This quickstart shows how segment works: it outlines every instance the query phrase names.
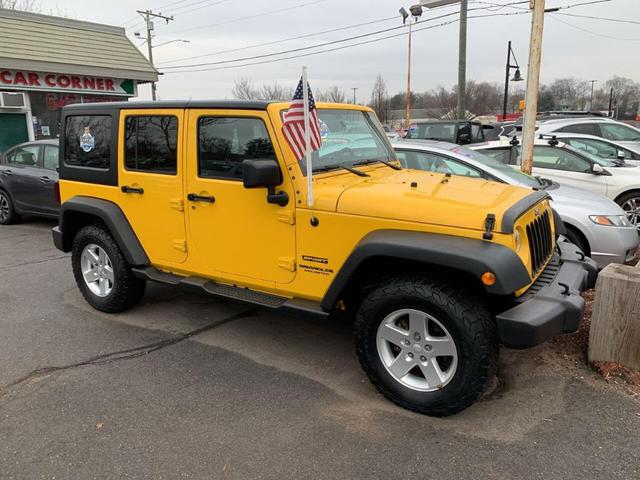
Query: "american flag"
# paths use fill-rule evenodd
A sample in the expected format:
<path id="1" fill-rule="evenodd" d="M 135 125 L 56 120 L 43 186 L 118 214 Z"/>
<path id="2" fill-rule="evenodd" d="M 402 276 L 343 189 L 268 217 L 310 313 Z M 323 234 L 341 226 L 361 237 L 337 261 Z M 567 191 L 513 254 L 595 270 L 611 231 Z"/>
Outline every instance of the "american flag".
<path id="1" fill-rule="evenodd" d="M 284 113 L 283 132 L 298 161 L 305 156 L 305 137 L 303 87 L 303 79 L 301 78 L 297 87 L 290 106 L 288 110 Z M 322 141 L 315 103 L 310 88 L 307 83 L 308 92 L 309 110 L 310 143 L 311 151 L 316 151 L 320 149 Z"/>

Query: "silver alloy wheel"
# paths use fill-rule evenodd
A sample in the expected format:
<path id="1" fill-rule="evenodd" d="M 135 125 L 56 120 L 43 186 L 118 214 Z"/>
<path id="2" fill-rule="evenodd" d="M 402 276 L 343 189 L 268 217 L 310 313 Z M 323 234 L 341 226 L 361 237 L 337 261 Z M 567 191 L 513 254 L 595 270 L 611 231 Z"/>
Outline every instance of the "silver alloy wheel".
<path id="1" fill-rule="evenodd" d="M 1 221 L 5 221 L 8 219 L 9 215 L 9 202 L 7 198 L 3 192 L 0 192 L 0 219 Z"/>
<path id="2" fill-rule="evenodd" d="M 452 380 L 456 372 L 458 360 L 457 348 L 453 339 L 444 325 L 431 315 L 415 309 L 402 309 L 390 313 L 381 323 L 377 332 L 377 351 L 382 362 L 389 374 L 399 383 L 413 390 L 424 392 L 434 391 L 443 388 Z"/>
<path id="3" fill-rule="evenodd" d="M 99 297 L 105 297 L 109 295 L 113 289 L 114 285 L 114 275 L 112 263 L 105 250 L 99 246 L 94 244 L 89 244 L 84 247 L 81 255 L 80 264 L 84 280 L 87 286 L 93 294 Z"/>
<path id="4" fill-rule="evenodd" d="M 626 212 L 628 220 L 636 227 L 640 228 L 640 197 L 632 197 L 625 202 L 622 206 L 623 210 Z"/>

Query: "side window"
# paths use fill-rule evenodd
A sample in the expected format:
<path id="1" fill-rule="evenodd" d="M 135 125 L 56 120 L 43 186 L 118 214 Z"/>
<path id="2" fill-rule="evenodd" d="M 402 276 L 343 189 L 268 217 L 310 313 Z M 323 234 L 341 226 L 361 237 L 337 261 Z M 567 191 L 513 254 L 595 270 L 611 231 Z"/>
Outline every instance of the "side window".
<path id="1" fill-rule="evenodd" d="M 14 165 L 21 166 L 38 167 L 38 159 L 40 148 L 39 146 L 32 145 L 30 146 L 19 147 L 10 152 L 7 156 L 7 163 Z"/>
<path id="2" fill-rule="evenodd" d="M 602 136 L 607 139 L 615 141 L 640 141 L 640 132 L 637 131 L 628 126 L 612 123 L 601 123 L 600 128 L 602 132 Z"/>
<path id="3" fill-rule="evenodd" d="M 479 152 L 485 154 L 506 165 L 511 164 L 511 148 L 504 149 L 484 149 Z"/>
<path id="4" fill-rule="evenodd" d="M 64 140 L 65 165 L 101 169 L 108 169 L 110 165 L 111 141 L 111 116 L 105 115 L 80 115 L 67 117 Z"/>
<path id="5" fill-rule="evenodd" d="M 569 125 L 562 128 L 557 131 L 562 132 L 585 134 L 599 136 L 596 124 L 590 123 L 581 123 L 579 124 Z"/>
<path id="6" fill-rule="evenodd" d="M 44 146 L 44 157 L 43 164 L 45 169 L 55 171 L 59 168 L 59 151 L 58 147 L 52 146 Z"/>
<path id="7" fill-rule="evenodd" d="M 618 151 L 615 147 L 603 141 L 579 138 L 574 138 L 570 139 L 567 139 L 567 143 L 576 148 L 606 159 L 616 159 Z"/>
<path id="8" fill-rule="evenodd" d="M 558 148 L 541 146 L 536 146 L 534 149 L 534 166 L 538 168 L 542 168 L 585 173 L 591 172 L 591 164 L 587 161 L 574 154 Z"/>
<path id="9" fill-rule="evenodd" d="M 199 176 L 205 178 L 218 178 L 238 180 L 242 180 L 242 161 L 246 159 L 276 159 L 273 147 L 266 127 L 263 121 L 257 118 L 229 117 L 200 117 L 198 124 L 198 168 Z"/>
<path id="10" fill-rule="evenodd" d="M 174 116 L 130 116 L 125 119 L 125 146 L 124 159 L 125 169 L 130 170 L 175 175 L 177 171 L 177 141 L 178 119 Z"/>

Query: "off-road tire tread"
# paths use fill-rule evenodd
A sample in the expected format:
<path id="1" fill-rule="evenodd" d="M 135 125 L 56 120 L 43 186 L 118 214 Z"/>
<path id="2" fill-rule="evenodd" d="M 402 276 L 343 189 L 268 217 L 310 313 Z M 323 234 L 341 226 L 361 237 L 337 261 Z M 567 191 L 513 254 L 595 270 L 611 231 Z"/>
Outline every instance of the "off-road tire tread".
<path id="1" fill-rule="evenodd" d="M 356 316 L 354 327 L 357 354 L 363 369 L 376 388 L 386 397 L 401 407 L 423 414 L 434 416 L 446 416 L 458 413 L 477 401 L 489 382 L 496 373 L 498 360 L 498 344 L 496 324 L 493 316 L 484 306 L 481 300 L 468 292 L 427 275 L 409 275 L 391 279 L 380 285 L 365 298 Z M 471 346 L 470 361 L 474 362 L 474 367 L 467 370 L 463 383 L 466 387 L 455 395 L 455 399 L 441 404 L 418 405 L 406 401 L 385 386 L 378 378 L 367 358 L 378 358 L 377 351 L 370 352 L 367 337 L 376 332 L 368 332 L 371 319 L 377 319 L 377 311 L 384 301 L 397 296 L 413 298 L 432 303 L 460 321 Z M 376 331 L 379 324 L 376 320 L 375 327 Z M 474 374 L 468 370 L 478 372 Z"/>
<path id="2" fill-rule="evenodd" d="M 0 225 L 10 225 L 18 223 L 20 221 L 21 215 L 16 212 L 13 200 L 8 192 L 4 189 L 0 189 L 0 191 L 7 199 L 9 206 L 9 215 L 8 219 L 3 222 L 5 223 L 0 223 Z"/>
<path id="3" fill-rule="evenodd" d="M 131 269 L 114 239 L 103 227 L 96 225 L 91 225 L 82 228 L 77 234 L 74 239 L 72 251 L 72 263 L 74 276 L 77 284 L 85 300 L 95 309 L 108 313 L 118 313 L 129 309 L 138 303 L 144 294 L 147 282 L 134 276 Z M 89 243 L 94 243 L 104 248 L 109 256 L 113 266 L 115 282 L 114 288 L 110 295 L 102 299 L 93 295 L 85 284 L 80 267 L 80 258 L 83 247 Z"/>

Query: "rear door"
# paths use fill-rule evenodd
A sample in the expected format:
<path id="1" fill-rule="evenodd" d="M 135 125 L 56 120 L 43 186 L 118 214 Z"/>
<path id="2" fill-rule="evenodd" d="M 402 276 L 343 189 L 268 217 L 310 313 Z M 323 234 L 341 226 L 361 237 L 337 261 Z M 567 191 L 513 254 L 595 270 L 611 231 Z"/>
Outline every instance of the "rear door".
<path id="1" fill-rule="evenodd" d="M 6 155 L 6 164 L 3 169 L 3 176 L 7 181 L 9 193 L 17 208 L 21 211 L 33 213 L 41 213 L 41 192 L 43 184 L 40 178 L 43 174 L 42 167 L 42 149 L 40 145 L 23 145 L 15 148 Z"/>
<path id="2" fill-rule="evenodd" d="M 169 266 L 186 261 L 187 252 L 183 195 L 183 151 L 182 144 L 184 111 L 180 109 L 154 109 L 152 110 L 121 110 L 119 125 L 118 160 L 119 198 L 117 203 L 121 207 L 152 263 L 157 266 Z"/>
<path id="3" fill-rule="evenodd" d="M 59 179 L 59 148 L 55 145 L 44 145 L 42 155 L 43 157 L 42 170 L 40 178 L 41 183 L 40 194 L 40 204 L 44 213 L 53 214 L 57 214 L 59 210 L 60 205 L 55 192 L 56 185 Z"/>

